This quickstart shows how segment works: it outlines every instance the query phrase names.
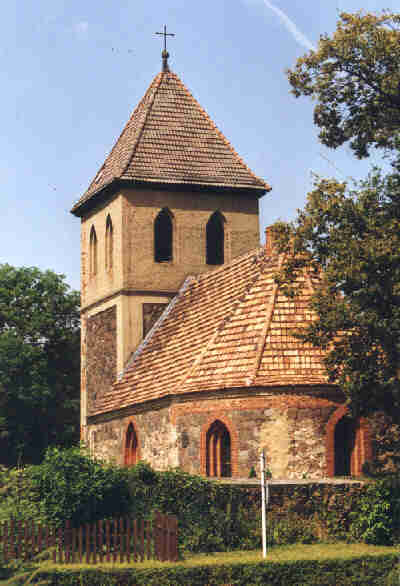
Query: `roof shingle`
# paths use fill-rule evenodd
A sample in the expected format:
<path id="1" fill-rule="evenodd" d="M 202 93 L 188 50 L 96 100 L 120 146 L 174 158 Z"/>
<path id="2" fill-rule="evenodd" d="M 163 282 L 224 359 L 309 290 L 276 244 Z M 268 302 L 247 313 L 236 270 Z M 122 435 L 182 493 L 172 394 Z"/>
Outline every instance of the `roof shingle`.
<path id="1" fill-rule="evenodd" d="M 78 215 L 81 207 L 108 185 L 117 180 L 160 184 L 208 186 L 255 190 L 260 193 L 270 190 L 270 186 L 251 171 L 184 85 L 176 74 L 166 71 L 157 75 L 131 116 L 116 143 L 84 195 L 75 203 L 71 211 Z"/>
<path id="2" fill-rule="evenodd" d="M 255 386 L 326 385 L 328 381 L 322 361 L 322 352 L 294 337 L 294 332 L 307 325 L 315 317 L 310 309 L 311 281 L 306 275 L 301 280 L 301 289 L 295 299 L 289 299 L 281 293 L 273 277 L 283 259 L 275 255 L 267 256 L 262 248 L 236 258 L 232 263 L 196 277 L 189 277 L 182 288 L 132 357 L 121 378 L 90 414 L 106 412 L 166 396 L 221 389 Z"/>

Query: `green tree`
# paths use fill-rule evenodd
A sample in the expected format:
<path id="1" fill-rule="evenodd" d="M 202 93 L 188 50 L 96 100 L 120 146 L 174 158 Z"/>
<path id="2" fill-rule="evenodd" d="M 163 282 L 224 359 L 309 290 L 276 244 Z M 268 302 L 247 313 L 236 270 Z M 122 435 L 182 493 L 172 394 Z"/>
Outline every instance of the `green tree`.
<path id="1" fill-rule="evenodd" d="M 11 465 L 40 461 L 47 446 L 51 444 L 69 445 L 79 439 L 79 365 L 80 361 L 79 294 L 70 290 L 63 277 L 51 271 L 41 271 L 36 268 L 16 268 L 5 264 L 0 266 L 0 463 Z"/>
<path id="2" fill-rule="evenodd" d="M 390 149 L 395 147 L 400 128 L 400 14 L 385 12 L 381 15 L 359 12 L 354 14 L 341 13 L 336 30 L 332 36 L 321 35 L 317 51 L 312 51 L 298 60 L 294 69 L 287 72 L 293 95 L 297 97 L 303 95 L 312 97 L 316 102 L 314 113 L 314 122 L 321 130 L 319 136 L 322 143 L 329 147 L 335 148 L 349 141 L 350 147 L 358 158 L 367 157 L 371 147 Z"/>
<path id="3" fill-rule="evenodd" d="M 296 294 L 293 283 L 296 276 L 306 270 L 316 278 L 312 305 L 318 317 L 299 336 L 306 341 L 326 351 L 325 363 L 331 381 L 337 382 L 346 395 L 350 409 L 355 416 L 367 415 L 380 410 L 386 412 L 396 423 L 400 423 L 400 164 L 396 164 L 392 173 L 384 177 L 377 169 L 353 191 L 349 191 L 345 183 L 324 179 L 316 181 L 315 188 L 308 196 L 307 205 L 292 224 L 276 224 L 275 231 L 278 248 L 289 253 L 283 270 L 277 277 L 289 294 Z"/>

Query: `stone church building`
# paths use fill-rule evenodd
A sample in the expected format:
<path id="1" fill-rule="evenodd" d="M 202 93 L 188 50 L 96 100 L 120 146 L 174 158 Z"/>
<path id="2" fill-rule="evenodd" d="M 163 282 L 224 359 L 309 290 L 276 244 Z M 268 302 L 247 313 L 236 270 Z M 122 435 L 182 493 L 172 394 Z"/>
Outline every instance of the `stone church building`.
<path id="1" fill-rule="evenodd" d="M 96 456 L 127 466 L 144 459 L 156 468 L 180 467 L 189 472 L 212 476 L 248 477 L 252 467 L 257 469 L 260 450 L 264 448 L 273 478 L 319 478 L 360 473 L 363 462 L 371 458 L 371 441 L 367 420 L 354 421 L 347 415 L 340 389 L 327 381 L 320 351 L 299 341 L 293 333 L 314 319 L 308 303 L 315 284 L 307 273 L 301 281 L 301 293 L 293 300 L 284 296 L 273 277 L 285 259 L 275 253 L 269 241 L 264 249 L 259 247 L 258 199 L 271 188 L 250 170 L 178 77 L 168 68 L 168 54 L 163 52 L 163 68 L 150 85 L 85 194 L 74 205 L 71 212 L 81 219 L 82 390 L 81 411 L 82 436 Z"/>

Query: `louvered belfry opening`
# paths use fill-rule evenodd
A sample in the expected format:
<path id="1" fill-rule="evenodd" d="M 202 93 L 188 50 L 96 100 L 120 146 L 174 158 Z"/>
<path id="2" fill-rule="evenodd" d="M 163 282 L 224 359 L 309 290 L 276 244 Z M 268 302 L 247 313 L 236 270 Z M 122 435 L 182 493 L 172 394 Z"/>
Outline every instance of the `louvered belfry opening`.
<path id="1" fill-rule="evenodd" d="M 224 263 L 224 227 L 225 219 L 219 211 L 213 213 L 207 223 L 206 230 L 206 263 L 209 265 L 219 265 Z"/>
<path id="2" fill-rule="evenodd" d="M 334 472 L 335 476 L 348 476 L 353 473 L 352 466 L 353 453 L 355 448 L 356 438 L 356 431 L 357 425 L 355 420 L 346 415 L 340 419 L 336 425 L 334 435 L 334 443 L 335 465 Z"/>
<path id="3" fill-rule="evenodd" d="M 206 436 L 206 475 L 212 477 L 229 477 L 232 475 L 231 466 L 231 440 L 229 432 L 226 426 L 221 421 L 217 420 L 210 426 Z"/>
<path id="4" fill-rule="evenodd" d="M 170 262 L 173 258 L 173 225 L 171 212 L 167 208 L 163 208 L 156 217 L 154 225 L 154 257 L 156 262 Z"/>
<path id="5" fill-rule="evenodd" d="M 137 436 L 134 427 L 132 423 L 130 423 L 127 430 L 126 434 L 125 453 L 125 466 L 132 466 L 136 464 L 138 460 L 138 445 Z"/>

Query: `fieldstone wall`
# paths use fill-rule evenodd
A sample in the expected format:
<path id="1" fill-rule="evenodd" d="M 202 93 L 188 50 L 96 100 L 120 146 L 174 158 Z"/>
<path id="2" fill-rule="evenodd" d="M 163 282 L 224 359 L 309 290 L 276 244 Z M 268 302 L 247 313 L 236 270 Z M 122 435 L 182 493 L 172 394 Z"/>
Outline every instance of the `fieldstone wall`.
<path id="1" fill-rule="evenodd" d="M 299 408 L 293 407 L 288 409 L 287 413 L 289 446 L 288 469 L 287 478 L 321 478 L 327 475 L 326 471 L 327 467 L 326 460 L 326 425 L 331 415 L 335 410 L 337 406 L 333 407 L 325 407 L 321 406 L 321 408 Z"/>
<path id="2" fill-rule="evenodd" d="M 155 323 L 159 318 L 165 309 L 167 305 L 166 303 L 142 303 L 143 317 L 143 339 L 151 329 Z"/>
<path id="3" fill-rule="evenodd" d="M 207 399 L 178 403 L 106 422 L 89 425 L 89 440 L 91 448 L 98 457 L 124 466 L 125 435 L 129 424 L 133 423 L 137 435 L 139 450 L 138 457 L 158 469 L 178 466 L 192 474 L 206 474 L 206 434 L 213 422 L 219 420 L 227 427 L 231 438 L 231 463 L 233 476 L 247 478 L 253 466 L 258 473 L 260 449 L 266 449 L 267 465 L 274 479 L 309 479 L 326 477 L 327 456 L 326 451 L 327 444 L 326 431 L 327 421 L 338 407 L 337 403 L 328 398 L 289 394 L 276 394 L 264 397 L 253 397 Z"/>
<path id="4" fill-rule="evenodd" d="M 105 393 L 114 381 L 116 376 L 117 360 L 117 320 L 116 305 L 97 313 L 87 319 L 86 332 L 86 371 L 87 407 L 89 415 L 95 407 L 97 402 Z"/>
<path id="5" fill-rule="evenodd" d="M 232 445 L 232 464 L 234 476 L 248 477 L 252 466 L 258 471 L 260 449 L 265 449 L 267 457 L 267 464 L 274 478 L 320 478 L 326 476 L 326 425 L 330 416 L 339 405 L 325 398 L 282 394 L 263 398 L 245 397 L 238 399 L 226 399 L 197 401 L 173 406 L 173 418 L 176 424 L 179 454 L 179 466 L 191 473 L 205 473 L 205 435 L 210 425 L 218 419 L 225 424 L 233 439 L 234 434 L 237 439 Z"/>
<path id="6" fill-rule="evenodd" d="M 124 466 L 124 451 L 126 435 L 129 424 L 133 423 L 136 432 L 138 443 L 138 459 L 148 462 L 155 468 L 161 470 L 178 466 L 178 439 L 175 427 L 171 424 L 170 419 L 169 408 L 151 410 L 150 411 L 102 423 L 89 424 L 89 443 L 92 453 L 104 461 L 113 462 L 121 466 Z"/>

